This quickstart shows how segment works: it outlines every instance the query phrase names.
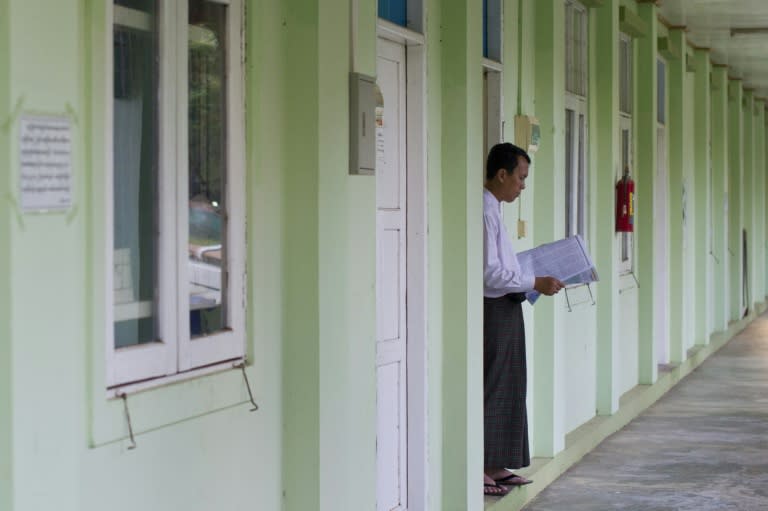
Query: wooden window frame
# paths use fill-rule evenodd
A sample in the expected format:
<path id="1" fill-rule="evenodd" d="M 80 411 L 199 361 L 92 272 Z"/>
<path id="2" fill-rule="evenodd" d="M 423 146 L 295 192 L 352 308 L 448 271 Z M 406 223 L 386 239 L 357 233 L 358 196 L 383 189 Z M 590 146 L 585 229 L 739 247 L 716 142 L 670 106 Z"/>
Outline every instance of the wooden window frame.
<path id="1" fill-rule="evenodd" d="M 105 254 L 106 258 L 105 294 L 107 303 L 104 335 L 106 343 L 106 384 L 109 389 L 127 388 L 140 382 L 140 386 L 161 385 L 169 381 L 178 381 L 181 375 L 193 376 L 210 372 L 210 366 L 244 359 L 246 291 L 245 268 L 245 145 L 243 43 L 243 0 L 207 0 L 227 7 L 226 53 L 227 95 L 226 157 L 227 161 L 226 199 L 227 209 L 226 234 L 227 243 L 226 286 L 226 329 L 208 336 L 191 338 L 189 322 L 188 263 L 188 71 L 187 66 L 188 22 L 188 0 L 166 0 L 158 3 L 159 83 L 158 163 L 159 167 L 158 246 L 158 276 L 157 280 L 159 333 L 161 341 L 118 349 L 114 347 L 114 226 L 113 174 L 114 142 L 112 135 L 106 136 L 105 157 L 108 167 L 105 180 L 106 212 Z M 107 21 L 110 34 L 116 23 L 123 25 L 140 22 L 143 13 L 115 5 L 112 0 L 107 0 Z M 107 74 L 106 79 L 107 102 L 105 125 L 112 129 L 114 116 L 113 89 L 114 52 L 106 51 Z"/>

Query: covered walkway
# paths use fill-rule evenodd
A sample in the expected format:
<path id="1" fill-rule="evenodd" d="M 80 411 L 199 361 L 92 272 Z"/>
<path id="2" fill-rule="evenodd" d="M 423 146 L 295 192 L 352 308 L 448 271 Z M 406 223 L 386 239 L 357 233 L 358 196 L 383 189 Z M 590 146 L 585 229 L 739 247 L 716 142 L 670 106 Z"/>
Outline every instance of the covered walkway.
<path id="1" fill-rule="evenodd" d="M 625 428 L 605 441 L 524 508 L 527 511 L 680 510 L 704 511 L 717 510 L 755 511 L 768 509 L 768 313 L 763 313 L 736 337 Z"/>

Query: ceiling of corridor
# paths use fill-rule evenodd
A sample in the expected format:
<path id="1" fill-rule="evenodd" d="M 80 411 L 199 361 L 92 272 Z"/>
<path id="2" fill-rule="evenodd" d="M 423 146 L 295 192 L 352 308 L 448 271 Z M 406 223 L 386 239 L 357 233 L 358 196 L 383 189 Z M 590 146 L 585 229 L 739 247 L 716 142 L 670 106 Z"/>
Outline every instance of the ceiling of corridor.
<path id="1" fill-rule="evenodd" d="M 696 46 L 712 49 L 712 62 L 729 65 L 729 76 L 744 79 L 745 87 L 756 89 L 755 96 L 768 98 L 768 0 L 660 0 L 660 15 L 673 26 L 686 26 L 688 40 Z"/>

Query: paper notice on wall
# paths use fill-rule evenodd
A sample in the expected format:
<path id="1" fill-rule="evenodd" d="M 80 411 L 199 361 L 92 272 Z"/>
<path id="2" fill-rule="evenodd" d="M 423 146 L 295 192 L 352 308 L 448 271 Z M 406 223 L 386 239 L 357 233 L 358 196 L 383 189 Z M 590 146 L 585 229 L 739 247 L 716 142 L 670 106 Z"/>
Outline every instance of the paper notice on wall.
<path id="1" fill-rule="evenodd" d="M 20 118 L 19 135 L 19 176 L 20 204 L 23 212 L 59 211 L 69 209 L 72 205 L 72 132 L 71 121 L 68 117 L 24 116 Z"/>

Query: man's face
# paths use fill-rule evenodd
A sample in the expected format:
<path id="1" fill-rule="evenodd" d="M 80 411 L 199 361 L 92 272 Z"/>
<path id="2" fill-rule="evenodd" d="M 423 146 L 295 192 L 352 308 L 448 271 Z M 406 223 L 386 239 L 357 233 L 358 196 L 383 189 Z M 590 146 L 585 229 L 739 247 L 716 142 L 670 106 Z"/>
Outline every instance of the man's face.
<path id="1" fill-rule="evenodd" d="M 506 202 L 512 202 L 517 198 L 526 187 L 525 183 L 529 170 L 529 164 L 524 157 L 518 157 L 518 163 L 516 167 L 511 173 L 502 168 L 502 174 L 503 172 L 502 180 L 503 200 Z"/>

